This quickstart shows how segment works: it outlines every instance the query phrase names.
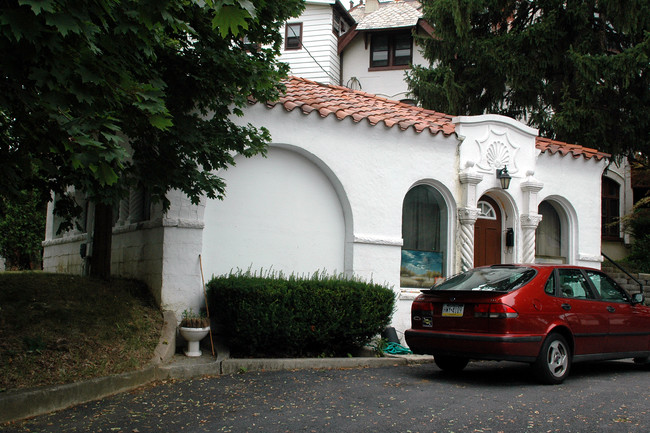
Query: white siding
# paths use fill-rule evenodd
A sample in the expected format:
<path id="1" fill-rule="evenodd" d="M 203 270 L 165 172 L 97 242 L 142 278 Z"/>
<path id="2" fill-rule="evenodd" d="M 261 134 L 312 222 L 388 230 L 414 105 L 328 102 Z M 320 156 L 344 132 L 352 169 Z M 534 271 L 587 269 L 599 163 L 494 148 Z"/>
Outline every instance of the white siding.
<path id="1" fill-rule="evenodd" d="M 290 74 L 323 83 L 339 85 L 340 75 L 340 64 L 337 52 L 337 39 L 332 30 L 332 5 L 308 5 L 301 16 L 287 21 L 291 23 L 303 23 L 303 36 L 302 40 L 303 48 L 296 50 L 283 50 L 279 60 L 289 64 L 291 68 Z M 285 35 L 285 30 L 283 25 L 281 32 Z"/>

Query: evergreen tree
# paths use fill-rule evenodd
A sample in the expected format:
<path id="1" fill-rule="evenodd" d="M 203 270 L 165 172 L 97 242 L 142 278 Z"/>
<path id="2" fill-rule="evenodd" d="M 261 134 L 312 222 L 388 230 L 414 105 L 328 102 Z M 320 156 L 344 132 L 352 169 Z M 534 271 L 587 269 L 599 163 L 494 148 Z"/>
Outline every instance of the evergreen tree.
<path id="1" fill-rule="evenodd" d="M 617 156 L 631 156 L 637 151 L 650 156 L 650 2 L 646 0 L 424 0 L 424 17 L 435 28 L 435 37 L 421 40 L 425 56 L 431 63 L 432 67 L 416 67 L 409 73 L 408 81 L 416 99 L 425 107 L 458 115 L 474 115 L 486 113 L 504 114 L 521 120 L 536 128 L 545 136 L 596 148 Z"/>

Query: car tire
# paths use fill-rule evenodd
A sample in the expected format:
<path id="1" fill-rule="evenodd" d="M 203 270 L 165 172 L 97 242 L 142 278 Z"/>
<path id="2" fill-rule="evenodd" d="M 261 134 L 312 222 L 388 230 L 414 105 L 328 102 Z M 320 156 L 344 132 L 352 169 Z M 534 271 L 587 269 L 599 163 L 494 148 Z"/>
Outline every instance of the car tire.
<path id="1" fill-rule="evenodd" d="M 650 370 L 650 357 L 638 357 L 633 359 L 634 363 L 639 366 L 643 369 Z"/>
<path id="2" fill-rule="evenodd" d="M 551 333 L 545 340 L 537 360 L 533 364 L 533 369 L 537 377 L 542 383 L 554 385 L 562 383 L 568 375 L 571 367 L 571 352 L 566 340 L 563 336 L 557 333 Z"/>
<path id="3" fill-rule="evenodd" d="M 442 370 L 448 372 L 461 372 L 467 365 L 470 359 L 466 358 L 453 356 L 443 355 L 435 355 L 434 360 L 437 366 Z"/>

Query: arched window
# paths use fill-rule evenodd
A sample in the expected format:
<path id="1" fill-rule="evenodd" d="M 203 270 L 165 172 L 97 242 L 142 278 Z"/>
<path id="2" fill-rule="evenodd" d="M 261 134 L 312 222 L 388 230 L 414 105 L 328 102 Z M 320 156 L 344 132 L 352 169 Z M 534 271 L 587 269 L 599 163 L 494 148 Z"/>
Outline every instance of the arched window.
<path id="1" fill-rule="evenodd" d="M 618 240 L 620 237 L 620 231 L 618 221 L 620 215 L 619 211 L 620 205 L 620 185 L 615 181 L 607 177 L 603 177 L 602 180 L 601 214 L 602 218 L 601 223 L 601 227 L 602 237 L 609 240 Z"/>
<path id="2" fill-rule="evenodd" d="M 496 212 L 493 206 L 489 202 L 485 201 L 478 201 L 477 205 L 479 212 L 478 218 L 488 219 L 493 220 L 497 220 Z"/>
<path id="3" fill-rule="evenodd" d="M 402 229 L 403 245 L 402 249 L 401 282 L 401 287 L 428 287 L 435 283 L 436 278 L 441 277 L 444 272 L 444 262 L 446 250 L 447 224 L 447 207 L 441 194 L 433 187 L 426 185 L 418 185 L 407 193 L 403 203 L 402 222 Z"/>
<path id="4" fill-rule="evenodd" d="M 562 237 L 560 216 L 553 206 L 553 205 L 543 200 L 538 207 L 538 213 L 542 216 L 542 220 L 539 224 L 536 230 L 536 256 L 548 258 L 561 258 L 562 254 Z"/>

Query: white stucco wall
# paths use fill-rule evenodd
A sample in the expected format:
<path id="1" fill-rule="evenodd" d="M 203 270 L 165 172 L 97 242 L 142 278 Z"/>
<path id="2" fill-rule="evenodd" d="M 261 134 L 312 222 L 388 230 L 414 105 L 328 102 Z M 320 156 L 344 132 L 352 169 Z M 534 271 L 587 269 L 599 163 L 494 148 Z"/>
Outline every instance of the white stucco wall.
<path id="1" fill-rule="evenodd" d="M 564 156 L 558 155 L 544 154 L 540 155 L 535 176 L 544 183 L 544 187 L 539 194 L 539 202 L 548 199 L 559 203 L 567 214 L 570 227 L 566 227 L 569 238 L 562 237 L 569 242 L 569 262 L 573 264 L 599 268 L 602 260 L 601 253 L 601 174 L 606 164 L 605 161 L 597 161 L 593 158 L 589 160 L 582 157 L 576 158 L 570 155 Z"/>
<path id="2" fill-rule="evenodd" d="M 180 191 L 171 191 L 168 195 L 172 206 L 164 216 L 160 205 L 151 206 L 151 219 L 131 224 L 128 219 L 116 225 L 113 229 L 111 257 L 111 274 L 118 276 L 141 279 L 149 286 L 158 304 L 164 309 L 173 309 L 179 318 L 181 312 L 190 305 L 196 309 L 204 305 L 199 262 L 202 244 L 203 205 L 193 205 Z M 80 244 L 87 244 L 87 253 L 92 255 L 92 234 L 93 205 L 89 206 L 88 220 L 90 233 L 82 233 L 76 230 L 56 235 L 56 225 L 52 213 L 52 204 L 49 203 L 46 224 L 46 238 L 43 244 L 44 248 L 43 265 L 44 271 L 75 274 L 85 274 L 88 258 L 82 259 L 80 252 Z"/>
<path id="3" fill-rule="evenodd" d="M 54 204 L 52 200 L 47 205 L 46 228 L 45 239 L 43 243 L 43 270 L 46 272 L 54 272 L 76 274 L 84 274 L 84 261 L 80 254 L 80 246 L 84 243 L 88 243 L 89 237 L 86 233 L 82 233 L 76 230 L 72 230 L 61 234 L 57 234 L 59 221 L 53 214 Z"/>
<path id="4" fill-rule="evenodd" d="M 242 157 L 236 158 L 236 166 L 220 173 L 227 185 L 227 193 L 224 200 L 210 200 L 206 202 L 203 254 L 206 278 L 239 270 L 250 270 L 258 273 L 272 271 L 301 275 L 323 270 L 333 273 L 344 272 L 345 224 L 343 211 L 337 193 L 329 180 L 316 165 L 297 153 L 277 147 L 270 147 L 266 157 L 258 156 L 249 159 Z"/>
<path id="5" fill-rule="evenodd" d="M 298 110 L 288 113 L 281 108 L 270 110 L 259 103 L 248 109 L 243 121 L 268 127 L 276 145 L 310 160 L 321 173 L 328 178 L 336 193 L 345 218 L 345 266 L 348 273 L 392 287 L 398 296 L 402 296 L 400 284 L 402 206 L 405 195 L 415 184 L 422 183 L 434 185 L 443 190 L 452 220 L 449 233 L 454 233 L 455 225 L 456 200 L 459 193 L 457 170 L 457 138 L 432 135 L 428 132 L 419 134 L 411 130 L 404 131 L 379 125 L 374 127 L 365 121 L 356 123 L 348 119 L 340 121 L 334 117 L 306 116 Z M 393 323 L 402 333 L 409 321 L 412 296 L 407 293 L 398 303 L 398 310 L 394 316 Z M 204 240 L 205 256 L 214 239 L 223 239 L 228 236 L 225 226 L 212 226 L 207 216 L 212 213 L 209 203 L 206 213 L 206 234 Z M 450 234 L 446 270 L 448 274 L 452 272 L 455 263 L 454 236 Z M 303 254 L 305 262 L 318 262 L 319 248 L 314 244 L 314 249 Z M 234 200 L 246 200 L 235 189 L 228 189 Z M 248 252 L 252 257 L 269 253 L 261 249 Z M 271 166 L 271 162 L 260 159 L 256 164 Z M 229 170 L 226 176 L 232 176 L 239 166 Z M 258 177 L 258 183 L 264 182 L 265 173 Z M 313 199 L 306 207 L 318 205 Z M 313 232 L 318 232 L 318 224 L 311 228 Z M 251 183 L 255 183 L 250 177 L 244 176 Z M 276 170 L 276 176 L 285 177 Z M 229 180 L 229 187 L 236 184 Z M 231 246 L 235 239 L 229 239 Z"/>

